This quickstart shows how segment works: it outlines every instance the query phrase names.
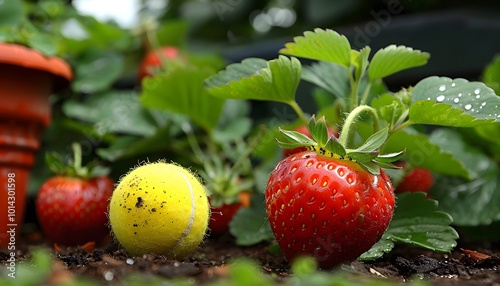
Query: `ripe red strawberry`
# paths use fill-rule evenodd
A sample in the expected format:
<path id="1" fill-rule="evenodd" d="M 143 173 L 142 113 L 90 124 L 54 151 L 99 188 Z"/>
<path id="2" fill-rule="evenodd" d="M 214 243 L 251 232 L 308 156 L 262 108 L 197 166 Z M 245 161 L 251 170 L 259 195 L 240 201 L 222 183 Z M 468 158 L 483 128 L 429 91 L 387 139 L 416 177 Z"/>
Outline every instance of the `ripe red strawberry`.
<path id="1" fill-rule="evenodd" d="M 224 234 L 228 232 L 229 228 L 229 224 L 234 216 L 241 207 L 249 207 L 250 203 L 250 193 L 246 192 L 243 192 L 238 195 L 240 201 L 233 203 L 228 203 L 230 204 L 223 203 L 219 206 L 215 206 L 214 207 L 210 199 L 211 209 L 211 217 L 209 222 L 210 236 L 219 236 Z"/>
<path id="2" fill-rule="evenodd" d="M 434 179 L 431 172 L 426 169 L 417 167 L 412 169 L 408 172 L 397 186 L 395 193 L 410 192 L 423 192 L 428 193 L 430 189 L 434 183 Z"/>
<path id="3" fill-rule="evenodd" d="M 89 242 L 100 242 L 109 232 L 107 214 L 108 204 L 114 188 L 113 180 L 103 174 L 97 175 L 95 171 L 104 169 L 81 167 L 81 148 L 77 145 L 73 145 L 75 157 L 72 166 L 65 166 L 57 156 L 48 156 L 47 160 L 50 168 L 58 174 L 50 178 L 43 184 L 37 196 L 36 209 L 39 224 L 45 235 L 54 243 L 67 246 L 82 245 Z"/>
<path id="4" fill-rule="evenodd" d="M 165 46 L 158 49 L 150 52 L 143 58 L 139 67 L 139 82 L 141 82 L 145 76 L 146 77 L 154 75 L 154 71 L 159 69 L 162 65 L 162 57 L 165 57 L 165 59 L 175 59 L 179 57 L 180 53 L 178 48 L 170 46 Z"/>
<path id="5" fill-rule="evenodd" d="M 109 231 L 106 214 L 110 198 L 113 191 L 113 182 L 107 177 L 99 177 L 91 179 L 85 179 L 76 177 L 60 176 L 54 176 L 46 181 L 42 186 L 38 194 L 36 205 L 37 216 L 41 227 L 44 233 L 52 242 L 63 245 L 82 245 L 91 241 L 100 242 Z"/>
<path id="6" fill-rule="evenodd" d="M 307 148 L 303 146 L 291 149 L 287 148 L 283 149 L 283 156 L 286 157 L 292 154 L 307 150 Z M 311 138 L 311 135 L 306 125 L 304 123 L 293 130 L 295 131 L 307 136 L 307 137 Z M 328 127 L 328 136 L 333 136 L 338 137 L 338 131 Z"/>
<path id="7" fill-rule="evenodd" d="M 356 149 L 348 149 L 340 141 L 346 138 L 341 136 L 340 140 L 327 136 L 326 124 L 323 119 L 316 121 L 313 116 L 309 124 L 309 130 L 313 131 L 312 137 L 318 139 L 308 141 L 293 131 L 283 131 L 289 142 L 279 142 L 282 147 L 295 147 L 299 145 L 305 145 L 311 150 L 293 154 L 280 161 L 270 175 L 266 190 L 266 212 L 277 241 L 289 261 L 300 255 L 309 255 L 314 257 L 321 268 L 331 268 L 343 262 L 353 260 L 372 247 L 381 237 L 391 221 L 394 209 L 395 199 L 392 183 L 389 178 L 378 165 L 391 166 L 390 162 L 395 161 L 403 152 L 379 156 L 377 151 L 387 137 L 387 129 L 380 130 L 367 139 L 366 143 Z"/>

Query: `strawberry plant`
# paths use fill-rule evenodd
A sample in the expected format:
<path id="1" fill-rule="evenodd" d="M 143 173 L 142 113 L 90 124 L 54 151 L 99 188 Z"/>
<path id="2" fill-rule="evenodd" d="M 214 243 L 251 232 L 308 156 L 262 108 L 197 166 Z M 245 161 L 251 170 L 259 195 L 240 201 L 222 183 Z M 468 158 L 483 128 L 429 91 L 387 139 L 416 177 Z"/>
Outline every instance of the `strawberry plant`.
<path id="1" fill-rule="evenodd" d="M 319 151 L 314 160 L 337 160 L 375 174 L 381 166 L 393 180 L 402 180 L 401 170 L 390 170 L 388 161 L 377 159 L 377 154 L 397 154 L 405 150 L 403 158 L 413 166 L 427 169 L 439 178 L 431 191 L 433 200 L 420 193 L 405 193 L 397 196 L 394 213 L 386 232 L 383 222 L 378 227 L 381 237 L 367 233 L 363 238 L 371 249 L 363 253 L 346 251 L 339 260 L 355 258 L 366 260 L 375 259 L 392 249 L 395 243 L 404 243 L 437 251 L 448 252 L 456 246 L 458 235 L 453 226 L 487 224 L 500 219 L 499 199 L 493 187 L 497 182 L 498 164 L 467 142 L 466 133 L 481 130 L 495 129 L 500 121 L 500 98 L 483 82 L 470 82 L 464 79 L 433 76 L 422 79 L 414 85 L 395 92 L 385 89 L 383 79 L 395 73 L 427 64 L 430 54 L 404 46 L 390 45 L 373 53 L 368 46 L 358 50 L 352 49 L 347 38 L 331 30 L 316 29 L 300 36 L 280 50 L 280 57 L 270 60 L 251 58 L 230 65 L 224 70 L 204 81 L 209 93 L 218 98 L 283 102 L 296 112 L 299 121 L 306 125 L 310 116 L 303 111 L 296 100 L 296 91 L 301 80 L 315 84 L 319 91 L 316 96 L 324 96 L 316 113 L 341 126 L 339 140 L 327 136 L 324 130 L 313 136 L 314 140 L 290 131 L 283 131 L 287 141 L 283 141 L 283 136 L 277 137 L 289 147 L 307 146 L 310 150 Z M 310 221 L 295 225 L 293 214 L 298 218 L 301 208 L 306 209 L 308 204 L 302 197 L 319 199 L 318 190 L 312 190 L 310 194 L 302 196 L 301 191 L 308 192 L 308 188 L 297 182 L 292 185 L 292 160 L 279 163 L 269 181 L 267 203 L 268 215 L 277 239 L 286 254 L 290 259 L 287 248 L 314 256 L 316 242 L 303 241 L 302 237 L 315 232 L 316 225 Z M 286 215 L 276 216 L 277 209 L 271 204 L 280 197 L 275 194 L 279 189 L 283 194 L 288 186 L 285 182 L 274 189 L 274 176 L 279 173 L 283 181 L 290 182 L 286 200 L 280 201 Z M 389 212 L 391 203 L 387 201 L 376 205 L 377 211 Z M 291 232 L 282 240 L 282 232 L 287 225 L 299 228 Z M 331 199 L 323 201 L 332 211 L 338 202 Z M 313 173 L 304 172 L 297 178 L 314 180 Z M 330 250 L 340 248 L 333 238 L 327 245 Z M 327 185 L 333 184 L 333 175 L 323 175 Z M 314 60 L 311 65 L 303 65 L 298 58 Z M 492 201 L 479 201 L 479 195 L 487 195 Z M 342 235 L 330 228 L 328 232 L 335 238 Z M 344 218 L 354 225 L 358 216 Z M 260 211 L 261 226 L 268 220 Z M 375 145 L 368 144 L 374 137 L 378 139 Z M 476 204 L 472 206 L 466 197 L 470 197 Z M 305 152 L 292 158 L 298 161 Z M 473 211 L 477 216 L 463 214 Z M 297 170 L 303 166 L 297 163 Z M 293 208 L 286 207 L 293 202 Z M 277 162 L 268 157 L 267 161 Z M 357 213 L 354 209 L 348 213 Z"/>

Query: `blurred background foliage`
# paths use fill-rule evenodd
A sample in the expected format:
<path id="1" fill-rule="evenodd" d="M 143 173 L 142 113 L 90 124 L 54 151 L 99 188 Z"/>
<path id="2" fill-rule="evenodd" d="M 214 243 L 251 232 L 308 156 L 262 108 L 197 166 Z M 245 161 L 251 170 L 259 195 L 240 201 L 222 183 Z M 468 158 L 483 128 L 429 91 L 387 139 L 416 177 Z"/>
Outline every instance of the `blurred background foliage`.
<path id="1" fill-rule="evenodd" d="M 26 16 L 34 27 L 22 22 L 16 31 L 25 31 L 19 35 L 34 35 L 34 28 L 43 36 L 35 37 L 41 47 L 68 60 L 76 75 L 70 89 L 53 97 L 53 123 L 44 136 L 44 151 L 64 151 L 72 140 L 86 141 L 87 152 L 107 161 L 126 160 L 116 166 L 132 166 L 145 156 L 151 160 L 164 154 L 166 146 L 174 153 L 187 146 L 185 142 L 176 147 L 165 141 L 183 135 L 179 129 L 173 128 L 180 119 L 164 111 L 144 107 L 137 98 L 142 89 L 137 74 L 140 60 L 155 46 L 173 45 L 182 50 L 200 65 L 209 66 L 216 70 L 231 62 L 238 62 L 247 57 L 274 58 L 282 46 L 305 31 L 318 27 L 334 29 L 346 35 L 353 45 L 370 45 L 372 50 L 396 43 L 431 52 L 430 63 L 424 67 L 399 74 L 396 78 L 388 78 L 386 84 L 397 89 L 414 83 L 430 74 L 478 79 L 483 69 L 498 51 L 500 38 L 494 36 L 500 32 L 500 3 L 493 1 L 434 1 L 390 0 L 382 1 L 348 0 L 329 1 L 267 0 L 250 1 L 234 0 L 136 0 L 134 19 L 124 26 L 122 8 L 97 0 L 94 10 L 81 6 L 86 0 L 10 0 L 22 3 Z M 275 125 L 293 122 L 296 116 L 284 106 L 272 103 L 252 102 L 243 115 L 258 123 L 267 122 L 266 118 L 275 118 Z M 44 152 L 40 152 L 29 193 L 36 194 L 39 184 L 50 174 L 44 167 L 43 156 Z M 310 87 L 306 82 L 299 87 L 298 100 L 306 111 L 313 112 L 317 107 L 309 95 Z M 115 168 L 115 175 L 123 173 L 123 168 Z M 107 17 L 102 17 L 104 9 L 108 9 Z M 156 44 L 151 42 L 151 32 L 155 40 Z"/>

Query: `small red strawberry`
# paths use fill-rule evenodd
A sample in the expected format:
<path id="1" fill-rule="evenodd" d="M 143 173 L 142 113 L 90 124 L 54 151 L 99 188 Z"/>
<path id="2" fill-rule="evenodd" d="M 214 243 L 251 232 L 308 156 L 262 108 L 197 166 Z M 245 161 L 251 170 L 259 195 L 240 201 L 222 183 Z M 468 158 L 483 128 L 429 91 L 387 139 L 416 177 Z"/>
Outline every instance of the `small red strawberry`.
<path id="1" fill-rule="evenodd" d="M 212 203 L 212 200 L 209 200 L 211 205 L 211 217 L 209 222 L 210 236 L 219 236 L 224 234 L 228 232 L 229 228 L 229 224 L 234 216 L 241 207 L 250 207 L 250 193 L 246 192 L 241 192 L 238 196 L 239 201 L 232 203 L 223 203 L 219 206 L 214 206 L 214 203 Z"/>
<path id="2" fill-rule="evenodd" d="M 153 76 L 161 67 L 163 63 L 163 58 L 166 60 L 171 60 L 179 58 L 180 52 L 178 48 L 170 46 L 165 46 L 158 49 L 150 52 L 143 58 L 139 67 L 139 72 L 138 77 L 140 82 L 146 77 Z"/>
<path id="3" fill-rule="evenodd" d="M 37 196 L 36 205 L 36 211 L 39 223 L 45 235 L 54 243 L 69 246 L 82 245 L 89 242 L 99 242 L 110 232 L 107 224 L 108 220 L 106 214 L 110 198 L 114 188 L 114 182 L 107 176 L 90 177 L 89 169 L 80 167 L 80 159 L 76 158 L 81 154 L 78 147 L 74 146 L 75 150 L 75 165 L 63 167 L 61 163 L 57 163 L 57 175 L 48 179 L 42 186 Z M 58 160 L 54 157 L 48 157 L 52 164 Z"/>
<path id="4" fill-rule="evenodd" d="M 430 189 L 434 183 L 434 179 L 431 172 L 427 169 L 421 168 L 415 167 L 417 168 L 411 168 L 401 181 L 397 186 L 395 191 L 396 193 L 411 192 L 423 192 L 428 193 Z"/>
<path id="5" fill-rule="evenodd" d="M 209 222 L 208 228 L 210 236 L 220 236 L 228 232 L 230 223 L 235 215 L 241 207 L 248 207 L 250 203 L 250 199 L 251 193 L 249 192 L 254 186 L 254 180 L 250 177 L 245 178 L 241 176 L 249 173 L 248 168 L 250 165 L 249 156 L 255 145 L 250 144 L 234 164 L 231 164 L 228 159 L 224 159 L 222 155 L 208 156 L 203 159 L 203 169 L 198 171 L 209 193 L 209 200 L 211 208 L 211 216 Z"/>
<path id="6" fill-rule="evenodd" d="M 307 148 L 303 146 L 291 149 L 286 149 L 288 148 L 283 149 L 283 153 L 284 157 L 286 157 L 292 154 L 307 150 Z M 302 124 L 303 125 L 300 125 L 296 128 L 293 130 L 295 131 L 307 136 L 307 137 L 311 138 L 311 135 L 306 125 Z M 338 131 L 329 127 L 328 128 L 328 135 L 338 137 Z"/>
<path id="7" fill-rule="evenodd" d="M 314 257 L 321 268 L 331 268 L 343 262 L 353 260 L 369 249 L 381 238 L 392 218 L 395 202 L 395 198 L 391 181 L 378 165 L 394 167 L 390 162 L 395 161 L 402 153 L 379 155 L 377 151 L 387 137 L 387 129 L 380 130 L 367 139 L 366 143 L 355 149 L 345 149 L 345 136 L 338 139 L 334 136 L 328 136 L 324 118 L 317 121 L 313 117 L 310 121 L 309 126 L 313 140 L 297 132 L 291 131 L 282 131 L 289 142 L 279 142 L 282 147 L 306 146 L 310 150 L 290 155 L 279 162 L 270 175 L 266 190 L 266 212 L 277 241 L 289 261 L 300 255 L 309 255 Z"/>

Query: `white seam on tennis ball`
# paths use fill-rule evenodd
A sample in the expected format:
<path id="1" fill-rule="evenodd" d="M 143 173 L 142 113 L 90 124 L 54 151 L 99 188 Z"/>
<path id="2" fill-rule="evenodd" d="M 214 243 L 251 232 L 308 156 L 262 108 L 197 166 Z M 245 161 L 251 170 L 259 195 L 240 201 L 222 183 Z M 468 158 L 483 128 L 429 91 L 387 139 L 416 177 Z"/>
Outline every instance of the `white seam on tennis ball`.
<path id="1" fill-rule="evenodd" d="M 171 252 L 175 250 L 183 241 L 189 234 L 191 230 L 193 223 L 194 223 L 195 211 L 196 204 L 195 203 L 194 192 L 190 183 L 188 179 L 181 171 L 176 169 L 176 170 L 183 178 L 188 186 L 191 199 L 191 211 L 187 228 L 185 229 L 176 243 L 173 248 Z"/>

